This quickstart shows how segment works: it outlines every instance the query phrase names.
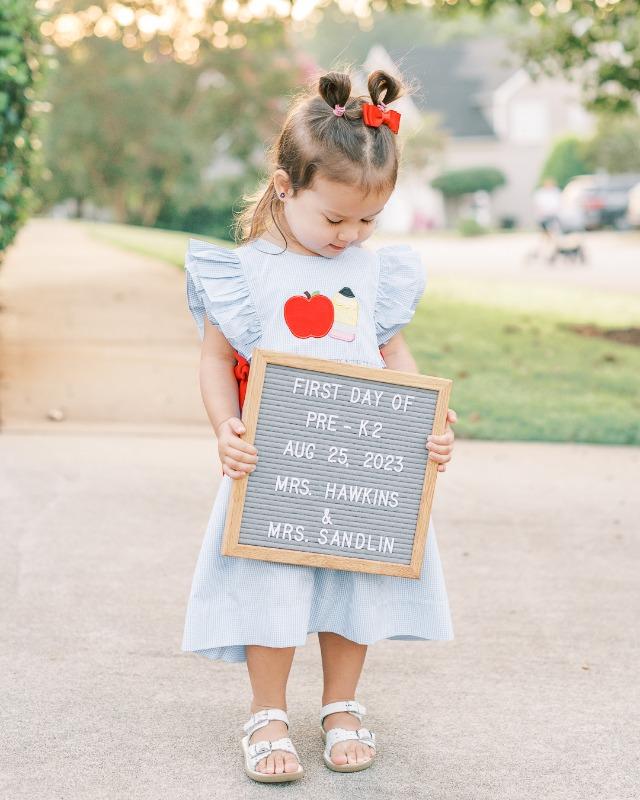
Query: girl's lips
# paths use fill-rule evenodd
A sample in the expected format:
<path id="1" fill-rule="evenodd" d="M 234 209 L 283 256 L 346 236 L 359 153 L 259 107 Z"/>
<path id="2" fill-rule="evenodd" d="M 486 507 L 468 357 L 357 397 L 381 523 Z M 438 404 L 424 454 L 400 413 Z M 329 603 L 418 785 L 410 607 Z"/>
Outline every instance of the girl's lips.
<path id="1" fill-rule="evenodd" d="M 330 244 L 331 247 L 337 250 L 343 250 L 347 247 L 345 246 L 337 246 L 333 244 Z"/>

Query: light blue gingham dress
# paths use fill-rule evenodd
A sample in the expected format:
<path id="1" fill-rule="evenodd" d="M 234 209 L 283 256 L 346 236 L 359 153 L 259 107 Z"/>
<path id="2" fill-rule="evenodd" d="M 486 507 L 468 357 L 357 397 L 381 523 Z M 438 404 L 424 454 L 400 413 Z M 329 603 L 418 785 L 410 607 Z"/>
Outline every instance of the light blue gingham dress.
<path id="1" fill-rule="evenodd" d="M 249 361 L 254 347 L 377 367 L 385 367 L 378 348 L 410 321 L 425 286 L 425 273 L 419 254 L 408 245 L 386 246 L 374 251 L 361 247 L 351 247 L 331 258 L 294 253 L 260 238 L 231 250 L 199 239 L 190 239 L 185 260 L 187 300 L 202 340 L 205 316 L 220 329 L 231 345 Z M 220 550 L 232 479 L 222 476 L 197 561 L 186 612 L 182 650 L 230 662 L 246 661 L 245 644 L 279 647 L 303 646 L 309 633 L 329 630 L 356 642 L 369 644 L 381 639 L 451 640 L 454 634 L 434 526 L 430 523 L 421 578 L 415 579 L 278 563 L 220 555 Z M 324 337 L 299 338 L 289 327 L 283 308 L 289 297 L 318 291 L 335 301 L 335 327 Z"/>

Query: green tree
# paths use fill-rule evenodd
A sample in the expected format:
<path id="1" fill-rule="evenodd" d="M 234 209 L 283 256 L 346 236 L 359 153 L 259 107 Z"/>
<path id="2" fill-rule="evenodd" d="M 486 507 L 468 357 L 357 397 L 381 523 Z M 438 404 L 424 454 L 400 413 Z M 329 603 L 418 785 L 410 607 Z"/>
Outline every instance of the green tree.
<path id="1" fill-rule="evenodd" d="M 45 153 L 52 180 L 43 188 L 43 196 L 49 204 L 71 197 L 77 199 L 80 216 L 85 200 L 112 207 L 118 220 L 124 222 L 134 218 L 145 224 L 152 224 L 166 197 L 182 182 L 192 189 L 197 185 L 197 149 L 191 124 L 194 98 L 199 99 L 194 87 L 195 72 L 170 60 L 152 65 L 144 63 L 139 52 L 133 52 L 107 39 L 94 38 L 59 53 L 59 65 L 46 93 L 52 106 L 44 139 Z"/>
<path id="2" fill-rule="evenodd" d="M 227 164 L 236 159 L 243 169 L 244 181 L 253 179 L 260 165 L 263 141 L 274 132 L 284 108 L 283 97 L 300 78 L 283 55 L 282 28 L 256 26 L 256 45 L 241 52 L 205 50 L 197 66 L 178 63 L 168 56 L 146 61 L 141 50 L 130 49 L 107 39 L 89 38 L 59 53 L 59 67 L 46 92 L 52 106 L 45 137 L 45 150 L 51 178 L 42 191 L 48 205 L 70 196 L 78 199 L 80 208 L 87 199 L 114 210 L 118 220 L 153 225 L 160 214 L 175 221 L 194 208 L 210 205 L 229 184 L 225 171 L 207 175 L 207 168 L 217 160 Z"/>
<path id="3" fill-rule="evenodd" d="M 636 115 L 604 115 L 599 119 L 595 135 L 585 144 L 585 158 L 590 165 L 592 171 L 603 170 L 612 173 L 635 172 L 640 173 L 640 117 Z"/>
<path id="4" fill-rule="evenodd" d="M 478 0 L 435 0 L 435 8 L 442 14 L 450 14 L 453 10 L 480 13 L 487 18 L 503 11 L 510 14 L 517 14 L 520 22 L 519 30 L 511 38 L 514 51 L 519 54 L 525 67 L 533 76 L 562 74 L 582 84 L 585 106 L 592 110 L 620 113 L 636 109 L 640 98 L 640 16 L 637 0 Z"/>
<path id="5" fill-rule="evenodd" d="M 590 160 L 586 154 L 587 142 L 574 136 L 569 136 L 558 140 L 554 145 L 541 170 L 539 185 L 543 182 L 545 178 L 553 178 L 561 190 L 574 176 L 587 174 L 591 172 Z"/>
<path id="6" fill-rule="evenodd" d="M 564 74 L 575 77 L 584 87 L 585 100 L 590 107 L 617 112 L 635 108 L 640 92 L 640 17 L 637 0 L 481 0 L 428 0 L 435 13 L 449 18 L 459 14 L 464 21 L 464 12 L 492 17 L 501 13 L 513 15 L 516 32 L 512 35 L 512 47 L 520 53 L 524 64 L 534 74 Z M 239 3 L 234 10 L 222 0 L 213 0 L 206 4 L 203 20 L 194 20 L 187 4 L 175 2 L 170 10 L 174 16 L 170 25 L 163 17 L 168 9 L 160 9 L 157 0 L 121 0 L 102 9 L 91 0 L 57 0 L 56 14 L 83 10 L 72 33 L 59 33 L 52 24 L 51 35 L 72 43 L 93 33 L 97 28 L 115 38 L 123 37 L 151 49 L 155 39 L 170 50 L 172 45 L 179 60 L 195 63 L 197 47 L 217 36 L 220 47 L 226 47 L 234 35 L 240 35 L 251 15 L 262 16 L 263 9 L 253 11 L 251 4 Z M 371 27 L 374 14 L 415 8 L 416 0 L 366 0 L 357 5 L 357 15 L 361 25 Z M 229 24 L 229 35 L 216 33 L 215 26 L 225 19 L 226 11 Z M 317 21 L 330 2 L 313 10 L 313 19 Z M 271 21 L 276 26 L 286 25 L 289 20 L 276 17 Z M 137 22 L 144 19 L 145 31 L 139 29 Z"/>

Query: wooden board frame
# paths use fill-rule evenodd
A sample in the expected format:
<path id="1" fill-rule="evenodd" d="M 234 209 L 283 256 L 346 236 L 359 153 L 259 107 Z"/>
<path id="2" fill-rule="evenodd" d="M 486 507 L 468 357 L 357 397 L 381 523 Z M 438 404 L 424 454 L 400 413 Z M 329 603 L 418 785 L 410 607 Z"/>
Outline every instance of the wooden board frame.
<path id="1" fill-rule="evenodd" d="M 421 571 L 436 480 L 438 463 L 427 458 L 410 564 L 400 564 L 355 557 L 304 552 L 279 548 L 240 544 L 239 540 L 244 504 L 248 486 L 248 478 L 234 479 L 227 514 L 221 552 L 225 555 L 276 562 L 396 576 L 419 579 Z M 317 371 L 356 378 L 373 380 L 410 387 L 435 390 L 438 394 L 432 432 L 435 436 L 444 433 L 452 381 L 448 379 L 381 368 L 374 368 L 303 356 L 259 349 L 254 349 L 252 357 L 242 418 L 246 431 L 242 438 L 254 444 L 260 408 L 260 401 L 267 365 L 271 364 Z"/>

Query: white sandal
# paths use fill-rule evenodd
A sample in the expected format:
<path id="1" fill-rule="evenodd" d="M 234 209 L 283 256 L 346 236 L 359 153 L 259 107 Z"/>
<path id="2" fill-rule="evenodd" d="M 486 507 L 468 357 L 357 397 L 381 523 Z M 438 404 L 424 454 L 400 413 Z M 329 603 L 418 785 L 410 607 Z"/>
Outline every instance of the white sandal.
<path id="1" fill-rule="evenodd" d="M 260 782 L 283 782 L 296 780 L 304 776 L 304 770 L 299 762 L 297 772 L 281 773 L 264 773 L 256 770 L 257 764 L 276 750 L 283 750 L 294 754 L 299 759 L 297 752 L 290 738 L 286 737 L 276 740 L 261 740 L 249 745 L 250 738 L 255 731 L 265 726 L 272 720 L 281 720 L 289 727 L 288 716 L 284 710 L 276 708 L 271 708 L 253 713 L 243 728 L 246 735 L 242 738 L 242 748 L 244 755 L 246 774 L 254 780 Z"/>
<path id="2" fill-rule="evenodd" d="M 370 767 L 374 760 L 376 748 L 375 741 L 375 734 L 367 728 L 362 727 L 355 731 L 342 728 L 334 728 L 328 731 L 324 729 L 324 718 L 330 714 L 343 711 L 350 712 L 362 722 L 362 717 L 366 712 L 366 708 L 355 700 L 332 702 L 322 707 L 320 714 L 321 718 L 321 732 L 326 744 L 323 756 L 326 766 L 336 772 L 350 772 L 359 771 Z M 332 761 L 330 755 L 332 747 L 337 743 L 349 740 L 357 740 L 373 749 L 374 753 L 370 758 L 363 762 L 339 765 Z"/>

